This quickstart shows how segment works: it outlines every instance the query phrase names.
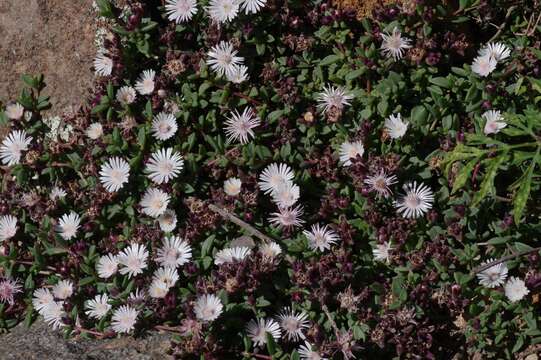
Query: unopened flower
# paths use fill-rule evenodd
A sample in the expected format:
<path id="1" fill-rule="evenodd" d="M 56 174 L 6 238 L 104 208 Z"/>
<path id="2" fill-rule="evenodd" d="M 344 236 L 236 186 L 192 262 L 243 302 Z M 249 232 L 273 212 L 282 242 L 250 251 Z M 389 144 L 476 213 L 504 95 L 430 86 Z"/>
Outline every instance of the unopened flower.
<path id="1" fill-rule="evenodd" d="M 507 124 L 504 120 L 500 112 L 495 110 L 490 110 L 483 113 L 482 117 L 486 120 L 484 128 L 484 135 L 495 134 L 499 132 L 499 131 L 507 126 Z"/>
<path id="2" fill-rule="evenodd" d="M 0 216 L 0 242 L 7 240 L 13 237 L 16 233 L 18 228 L 17 223 L 17 218 L 11 215 L 2 215 L 4 216 Z"/>
<path id="3" fill-rule="evenodd" d="M 208 58 L 207 63 L 211 68 L 216 73 L 218 77 L 227 76 L 233 75 L 236 70 L 236 66 L 241 65 L 244 60 L 242 57 L 236 56 L 237 52 L 233 47 L 232 43 L 221 41 L 218 45 L 212 47 L 208 54 L 209 60 Z"/>
<path id="4" fill-rule="evenodd" d="M 267 0 L 241 0 L 241 5 L 242 9 L 245 11 L 245 14 L 254 14 L 260 11 L 260 9 L 264 7 L 266 3 Z"/>
<path id="5" fill-rule="evenodd" d="M 221 314 L 223 310 L 223 305 L 220 299 L 216 295 L 212 294 L 206 294 L 198 297 L 198 298 L 194 306 L 194 312 L 197 318 L 198 319 L 205 322 L 210 322 L 216 320 Z"/>
<path id="6" fill-rule="evenodd" d="M 117 257 L 111 254 L 108 254 L 101 257 L 98 261 L 96 265 L 96 269 L 99 277 L 106 279 L 116 274 L 118 267 L 118 262 Z"/>
<path id="7" fill-rule="evenodd" d="M 264 193 L 268 194 L 276 191 L 285 184 L 291 183 L 294 178 L 294 174 L 292 170 L 288 165 L 284 164 L 279 164 L 273 163 L 266 167 L 261 174 L 259 179 L 259 186 Z"/>
<path id="8" fill-rule="evenodd" d="M 178 129 L 178 127 L 175 116 L 173 114 L 161 112 L 154 117 L 151 130 L 153 134 L 154 138 L 164 141 L 169 139 L 175 134 Z"/>
<path id="9" fill-rule="evenodd" d="M 112 306 L 108 303 L 109 299 L 108 294 L 97 294 L 94 299 L 86 301 L 85 306 L 86 311 L 85 312 L 89 317 L 94 318 L 100 320 L 107 315 L 107 313 L 111 310 Z"/>
<path id="10" fill-rule="evenodd" d="M 170 196 L 166 193 L 159 189 L 153 188 L 149 188 L 145 193 L 140 203 L 143 212 L 149 216 L 156 218 L 164 213 L 167 209 L 170 200 Z"/>
<path id="11" fill-rule="evenodd" d="M 385 120 L 385 130 L 392 139 L 396 139 L 400 138 L 404 136 L 408 128 L 409 123 L 402 120 L 400 112 L 396 116 L 392 114 Z"/>
<path id="12" fill-rule="evenodd" d="M 56 230 L 59 234 L 64 240 L 69 240 L 76 236 L 77 231 L 80 226 L 81 219 L 79 215 L 72 211 L 68 214 L 65 214 L 58 220 L 58 224 L 56 226 Z"/>
<path id="13" fill-rule="evenodd" d="M 281 254 L 282 250 L 280 246 L 275 242 L 270 242 L 262 244 L 259 248 L 259 251 L 263 258 L 267 260 L 271 261 Z"/>
<path id="14" fill-rule="evenodd" d="M 209 5 L 207 8 L 210 18 L 217 22 L 222 23 L 227 22 L 233 20 L 237 16 L 239 9 L 239 0 L 210 0 Z"/>
<path id="15" fill-rule="evenodd" d="M 107 76 L 111 75 L 113 67 L 113 60 L 109 57 L 107 56 L 103 53 L 98 53 L 93 63 L 95 71 L 96 74 L 100 76 Z"/>
<path id="16" fill-rule="evenodd" d="M 111 325 L 113 330 L 118 333 L 127 333 L 131 332 L 134 328 L 139 313 L 140 312 L 128 305 L 123 305 L 114 311 L 111 321 Z"/>
<path id="17" fill-rule="evenodd" d="M 240 193 L 242 184 L 241 180 L 237 178 L 228 178 L 224 183 L 224 191 L 227 195 L 232 196 L 236 196 Z"/>
<path id="18" fill-rule="evenodd" d="M 18 281 L 10 279 L 5 278 L 0 281 L 0 303 L 6 303 L 10 305 L 14 305 L 14 298 L 16 294 L 21 292 L 22 287 Z"/>
<path id="19" fill-rule="evenodd" d="M 392 32 L 392 34 L 385 33 L 381 34 L 383 41 L 381 47 L 383 54 L 388 58 L 394 58 L 395 61 L 400 59 L 404 56 L 405 50 L 409 49 L 411 48 L 410 41 L 408 38 L 402 36 L 401 32 L 395 27 Z"/>
<path id="20" fill-rule="evenodd" d="M 152 153 L 151 158 L 147 164 L 146 169 L 148 176 L 154 183 L 158 184 L 167 183 L 179 175 L 183 168 L 184 162 L 181 155 L 171 148 L 164 148 L 166 149 L 161 149 L 156 152 Z"/>
<path id="21" fill-rule="evenodd" d="M 167 209 L 163 214 L 158 217 L 158 222 L 161 230 L 165 232 L 171 232 L 176 228 L 177 222 L 177 217 L 174 211 L 170 209 Z"/>
<path id="22" fill-rule="evenodd" d="M 290 308 L 286 306 L 278 315 L 276 319 L 278 322 L 286 338 L 290 341 L 297 341 L 300 339 L 304 339 L 305 335 L 303 334 L 303 330 L 307 329 L 309 325 L 308 315 L 304 312 L 297 313 Z"/>
<path id="23" fill-rule="evenodd" d="M 246 329 L 248 337 L 253 341 L 255 346 L 264 346 L 267 342 L 267 333 L 273 337 L 276 342 L 281 338 L 281 331 L 280 327 L 278 323 L 272 319 L 261 319 L 253 320 L 253 319 L 247 324 Z"/>
<path id="24" fill-rule="evenodd" d="M 186 241 L 179 237 L 175 236 L 172 236 L 163 238 L 162 246 L 157 251 L 157 255 L 156 260 L 161 266 L 168 267 L 178 267 L 183 265 L 189 262 L 192 256 L 192 250 L 190 246 Z"/>
<path id="25" fill-rule="evenodd" d="M 60 199 L 64 198 L 67 194 L 65 190 L 57 186 L 54 186 L 51 190 L 50 195 L 49 193 L 49 198 L 54 201 L 58 199 Z"/>
<path id="26" fill-rule="evenodd" d="M 340 160 L 344 166 L 349 166 L 353 163 L 350 161 L 356 159 L 357 157 L 361 157 L 364 153 L 364 146 L 360 140 L 353 142 L 346 141 L 341 144 L 339 152 Z"/>
<path id="27" fill-rule="evenodd" d="M 134 102 L 136 98 L 136 92 L 134 88 L 130 86 L 122 86 L 118 91 L 116 97 L 117 101 L 118 101 L 123 105 L 128 105 Z"/>
<path id="28" fill-rule="evenodd" d="M 103 135 L 103 128 L 101 124 L 96 122 L 91 124 L 90 124 L 85 133 L 90 139 L 95 140 L 99 138 Z"/>
<path id="29" fill-rule="evenodd" d="M 318 250 L 321 252 L 330 249 L 331 245 L 337 243 L 340 239 L 337 233 L 328 227 L 328 225 L 321 226 L 318 224 L 313 224 L 310 231 L 306 230 L 303 233 L 307 238 L 309 242 L 309 247 L 313 250 Z"/>
<path id="30" fill-rule="evenodd" d="M 317 94 L 316 100 L 318 101 L 318 107 L 321 111 L 326 112 L 333 108 L 341 110 L 346 106 L 350 105 L 350 101 L 355 97 L 351 93 L 344 88 L 339 86 L 332 86 L 326 87 L 325 85 L 322 92 Z"/>
<path id="31" fill-rule="evenodd" d="M 155 86 L 155 78 L 156 72 L 153 70 L 144 70 L 143 72 L 138 79 L 135 84 L 135 89 L 142 95 L 147 95 L 151 94 L 154 90 Z"/>
<path id="32" fill-rule="evenodd" d="M 476 57 L 471 67 L 473 72 L 483 77 L 485 77 L 495 70 L 497 63 L 497 62 L 494 58 L 490 56 L 484 55 L 485 56 L 480 56 Z"/>
<path id="33" fill-rule="evenodd" d="M 476 274 L 480 284 L 486 287 L 490 288 L 494 288 L 503 285 L 507 279 L 508 269 L 506 264 L 503 262 L 494 265 Z M 495 260 L 493 259 L 489 259 L 481 264 L 485 265 Z"/>
<path id="34" fill-rule="evenodd" d="M 378 196 L 387 197 L 392 194 L 390 187 L 398 181 L 395 175 L 388 176 L 382 169 L 378 174 L 374 175 L 367 176 L 367 178 L 363 182 L 369 186 L 370 191 L 375 191 Z"/>
<path id="35" fill-rule="evenodd" d="M 512 302 L 516 302 L 522 300 L 530 292 L 526 286 L 524 281 L 522 279 L 515 277 L 510 277 L 504 287 L 505 294 L 508 299 Z"/>
<path id="36" fill-rule="evenodd" d="M 214 259 L 214 263 L 217 265 L 228 263 L 238 262 L 242 261 L 251 254 L 251 249 L 247 247 L 242 247 L 238 246 L 240 247 L 236 247 L 226 248 L 221 250 L 217 252 Z"/>
<path id="37" fill-rule="evenodd" d="M 232 112 L 225 122 L 225 132 L 229 142 L 239 142 L 242 144 L 247 144 L 251 138 L 255 137 L 255 133 L 252 129 L 260 125 L 260 120 L 251 107 L 246 107 L 241 115 L 237 110 Z"/>
<path id="38" fill-rule="evenodd" d="M 21 104 L 17 103 L 13 103 L 6 106 L 5 113 L 8 118 L 13 120 L 17 120 L 21 118 L 24 114 L 24 108 Z"/>
<path id="39" fill-rule="evenodd" d="M 431 209 L 434 199 L 434 195 L 431 189 L 427 186 L 423 184 L 418 185 L 416 181 L 405 184 L 403 187 L 405 194 L 395 201 L 395 207 L 397 208 L 397 212 L 406 218 L 417 218 L 422 216 Z"/>
<path id="40" fill-rule="evenodd" d="M 295 207 L 279 207 L 277 212 L 271 213 L 271 216 L 269 218 L 269 222 L 280 229 L 284 228 L 285 229 L 302 226 L 304 224 L 304 220 L 300 219 L 304 211 L 302 205 L 298 205 Z"/>
<path id="41" fill-rule="evenodd" d="M 392 250 L 391 243 L 389 242 L 385 242 L 381 244 L 377 244 L 375 248 L 372 250 L 374 258 L 374 260 L 388 263 L 390 259 L 390 250 Z"/>
<path id="42" fill-rule="evenodd" d="M 70 297 L 73 293 L 73 284 L 71 281 L 67 280 L 61 280 L 54 286 L 52 291 L 55 298 L 64 300 Z"/>
<path id="43" fill-rule="evenodd" d="M 109 192 L 115 192 L 119 190 L 123 187 L 125 183 L 128 183 L 129 178 L 130 168 L 129 164 L 123 159 L 119 157 L 112 157 L 105 163 L 101 166 L 99 174 L 100 174 L 100 181 L 105 188 Z"/>
<path id="44" fill-rule="evenodd" d="M 8 135 L 2 142 L 2 144 L 0 147 L 0 158 L 4 164 L 10 166 L 14 165 L 19 164 L 22 156 L 22 152 L 27 150 L 32 140 L 32 137 L 27 137 L 25 130 L 12 130 Z"/>
<path id="45" fill-rule="evenodd" d="M 133 244 L 123 250 L 117 257 L 118 263 L 123 266 L 120 270 L 120 274 L 128 274 L 129 279 L 130 278 L 137 275 L 142 273 L 147 266 L 147 261 L 149 254 L 145 247 L 139 244 Z"/>
<path id="46" fill-rule="evenodd" d="M 193 16 L 197 13 L 197 4 L 196 0 L 166 0 L 165 9 L 169 20 L 177 23 L 185 22 L 191 20 Z"/>

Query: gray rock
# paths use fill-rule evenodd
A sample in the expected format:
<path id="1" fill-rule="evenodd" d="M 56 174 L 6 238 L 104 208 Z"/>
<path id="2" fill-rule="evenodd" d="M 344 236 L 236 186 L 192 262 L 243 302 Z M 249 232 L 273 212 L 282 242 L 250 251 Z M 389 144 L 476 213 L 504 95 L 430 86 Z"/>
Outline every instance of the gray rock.
<path id="1" fill-rule="evenodd" d="M 166 354 L 170 346 L 170 338 L 169 334 L 151 333 L 143 338 L 135 338 L 127 336 L 120 338 L 101 340 L 74 338 L 65 340 L 61 332 L 53 330 L 41 320 L 37 320 L 30 328 L 26 328 L 23 324 L 19 324 L 8 334 L 0 336 L 0 360 L 7 360 L 169 360 L 173 358 Z"/>

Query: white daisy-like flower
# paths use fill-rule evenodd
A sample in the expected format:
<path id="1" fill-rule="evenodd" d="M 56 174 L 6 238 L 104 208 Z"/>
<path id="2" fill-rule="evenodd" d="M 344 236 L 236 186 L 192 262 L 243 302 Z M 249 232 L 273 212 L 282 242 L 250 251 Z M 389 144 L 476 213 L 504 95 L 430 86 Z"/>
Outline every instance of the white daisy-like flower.
<path id="1" fill-rule="evenodd" d="M 135 89 L 142 95 L 147 95 L 152 94 L 155 88 L 155 80 L 156 72 L 153 70 L 144 70 L 138 79 L 135 84 Z"/>
<path id="2" fill-rule="evenodd" d="M 58 220 L 58 224 L 56 226 L 56 230 L 59 234 L 64 240 L 69 240 L 76 236 L 77 231 L 80 226 L 81 219 L 79 215 L 72 211 L 68 214 L 65 214 Z"/>
<path id="3" fill-rule="evenodd" d="M 315 351 L 313 346 L 309 343 L 305 341 L 305 343 L 298 348 L 297 351 L 299 354 L 301 360 L 326 360 L 328 359 L 323 357 L 316 351 Z"/>
<path id="4" fill-rule="evenodd" d="M 55 298 L 64 300 L 70 297 L 73 293 L 73 283 L 69 280 L 61 280 L 54 286 L 52 292 Z"/>
<path id="5" fill-rule="evenodd" d="M 170 288 L 164 281 L 158 280 L 153 280 L 148 290 L 148 293 L 150 297 L 155 298 L 165 298 L 165 297 L 168 293 Z"/>
<path id="6" fill-rule="evenodd" d="M 198 297 L 194 306 L 194 311 L 196 318 L 204 322 L 210 322 L 216 320 L 220 316 L 223 311 L 223 305 L 220 299 L 216 295 L 212 294 L 206 294 Z"/>
<path id="7" fill-rule="evenodd" d="M 250 139 L 255 137 L 255 133 L 252 129 L 260 125 L 260 120 L 251 107 L 246 107 L 241 115 L 237 110 L 230 113 L 230 117 L 225 122 L 225 132 L 229 142 L 234 142 L 238 141 L 242 144 L 248 143 Z"/>
<path id="8" fill-rule="evenodd" d="M 280 229 L 287 229 L 295 227 L 300 227 L 305 223 L 301 218 L 304 212 L 302 205 L 297 205 L 296 207 L 282 208 L 278 207 L 278 212 L 271 213 L 271 215 L 268 220 L 272 224 Z"/>
<path id="9" fill-rule="evenodd" d="M 32 140 L 32 137 L 27 137 L 25 130 L 12 130 L 8 135 L 2 142 L 2 146 L 0 146 L 0 157 L 2 160 L 3 164 L 10 166 L 18 164 L 21 161 L 22 151 L 26 151 Z"/>
<path id="10" fill-rule="evenodd" d="M 49 198 L 54 201 L 58 199 L 61 199 L 68 195 L 67 194 L 65 190 L 57 186 L 54 186 L 51 190 L 50 195 L 49 193 Z"/>
<path id="11" fill-rule="evenodd" d="M 295 184 L 289 182 L 280 186 L 274 191 L 272 193 L 272 199 L 275 204 L 280 208 L 289 208 L 295 205 L 298 200 L 300 196 L 300 188 Z"/>
<path id="12" fill-rule="evenodd" d="M 395 201 L 395 207 L 397 208 L 397 212 L 406 218 L 417 218 L 422 216 L 431 209 L 434 199 L 434 195 L 431 189 L 427 186 L 423 184 L 418 185 L 416 181 L 405 184 L 403 187 L 405 194 Z"/>
<path id="13" fill-rule="evenodd" d="M 233 20 L 238 15 L 239 9 L 239 0 L 210 0 L 207 10 L 211 19 L 215 21 L 220 23 L 224 23 Z"/>
<path id="14" fill-rule="evenodd" d="M 273 163 L 266 167 L 260 175 L 259 186 L 262 191 L 267 194 L 277 191 L 282 185 L 293 182 L 294 176 L 294 172 L 288 165 L 284 164 L 279 164 Z"/>
<path id="15" fill-rule="evenodd" d="M 123 187 L 125 183 L 128 183 L 129 178 L 130 168 L 129 164 L 123 159 L 119 157 L 112 157 L 105 163 L 101 166 L 99 174 L 100 174 L 100 180 L 102 184 L 108 192 L 115 192 L 119 190 Z"/>
<path id="16" fill-rule="evenodd" d="M 39 288 L 34 291 L 33 295 L 32 304 L 35 310 L 39 312 L 46 306 L 54 302 L 54 298 L 52 293 L 51 292 L 48 288 Z"/>
<path id="17" fill-rule="evenodd" d="M 43 317 L 46 323 L 53 327 L 54 330 L 67 325 L 64 324 L 62 319 L 68 314 L 64 311 L 63 302 L 54 301 L 41 308 L 39 312 Z"/>
<path id="18" fill-rule="evenodd" d="M 16 294 L 21 292 L 22 287 L 18 280 L 13 280 L 8 278 L 0 279 L 0 303 L 6 303 L 10 305 L 14 305 L 14 298 Z"/>
<path id="19" fill-rule="evenodd" d="M 320 226 L 319 224 L 315 224 L 311 226 L 311 231 L 305 230 L 303 233 L 307 238 L 309 242 L 309 247 L 313 250 L 318 250 L 322 252 L 329 249 L 334 244 L 341 240 L 340 239 L 337 233 L 328 227 L 328 225 Z"/>
<path id="20" fill-rule="evenodd" d="M 386 119 L 384 124 L 385 130 L 389 136 L 393 139 L 398 139 L 404 136 L 408 128 L 409 123 L 402 120 L 400 112 L 396 116 L 392 114 Z"/>
<path id="21" fill-rule="evenodd" d="M 230 73 L 226 73 L 226 76 L 228 80 L 236 84 L 239 84 L 249 79 L 248 73 L 248 69 L 247 66 L 241 65 L 233 65 L 232 70 Z"/>
<path id="22" fill-rule="evenodd" d="M 389 253 L 392 249 L 391 243 L 386 241 L 387 242 L 385 242 L 381 244 L 377 244 L 376 247 L 372 249 L 374 260 L 388 263 L 390 259 L 390 253 Z"/>
<path id="23" fill-rule="evenodd" d="M 502 43 L 497 42 L 495 43 L 489 43 L 483 48 L 479 51 L 479 56 L 488 56 L 494 59 L 498 62 L 507 59 L 511 55 L 511 51 L 509 47 Z"/>
<path id="24" fill-rule="evenodd" d="M 103 135 L 103 128 L 101 124 L 96 122 L 89 125 L 85 132 L 87 136 L 88 137 L 93 140 L 97 140 L 98 139 Z"/>
<path id="25" fill-rule="evenodd" d="M 234 197 L 240 194 L 242 184 L 241 180 L 238 178 L 228 178 L 224 183 L 224 192 L 228 195 Z"/>
<path id="26" fill-rule="evenodd" d="M 245 14 L 254 14 L 260 11 L 265 5 L 267 0 L 241 0 L 241 6 L 242 8 L 245 12 Z"/>
<path id="27" fill-rule="evenodd" d="M 179 275 L 176 269 L 176 267 L 160 267 L 153 275 L 153 281 L 160 281 L 164 283 L 170 288 L 174 286 L 178 280 L 179 279 Z"/>
<path id="28" fill-rule="evenodd" d="M 137 318 L 139 314 L 139 311 L 132 307 L 128 305 L 123 305 L 113 312 L 111 323 L 112 328 L 115 332 L 120 333 L 129 333 L 134 329 Z"/>
<path id="29" fill-rule="evenodd" d="M 13 120 L 17 120 L 23 117 L 24 113 L 24 108 L 21 104 L 17 103 L 11 103 L 13 104 L 8 104 L 5 109 L 5 113 L 8 118 Z"/>
<path id="30" fill-rule="evenodd" d="M 136 92 L 134 88 L 130 86 L 122 86 L 118 91 L 116 97 L 117 101 L 121 103 L 123 105 L 128 105 L 134 102 L 136 98 Z"/>
<path id="31" fill-rule="evenodd" d="M 191 20 L 193 16 L 197 13 L 197 4 L 196 0 L 166 0 L 165 9 L 169 20 L 177 23 L 177 24 Z"/>
<path id="32" fill-rule="evenodd" d="M 247 247 L 241 246 L 235 246 L 237 247 L 226 248 L 219 251 L 215 254 L 214 261 L 215 265 L 219 265 L 228 263 L 241 262 L 251 254 L 251 249 Z"/>
<path id="33" fill-rule="evenodd" d="M 471 66 L 472 71 L 479 75 L 483 77 L 487 76 L 495 70 L 497 62 L 493 57 L 485 55 L 486 56 L 479 56 L 475 58 Z"/>
<path id="34" fill-rule="evenodd" d="M 182 171 L 184 162 L 181 155 L 171 148 L 164 148 L 166 149 L 161 149 L 151 155 L 151 158 L 147 164 L 146 169 L 147 175 L 154 183 L 159 184 L 166 183 L 178 176 L 178 174 Z"/>
<path id="35" fill-rule="evenodd" d="M 508 269 L 506 263 L 502 262 L 494 265 L 480 272 L 476 275 L 479 280 L 480 284 L 488 288 L 494 288 L 500 286 L 504 284 L 508 274 Z M 495 260 L 493 259 L 489 259 L 480 265 L 485 265 Z"/>
<path id="36" fill-rule="evenodd" d="M 515 277 L 510 277 L 504 287 L 505 294 L 507 298 L 508 298 L 510 302 L 516 302 L 522 300 L 525 296 L 529 294 L 529 290 L 526 286 L 524 281 L 522 279 Z"/>
<path id="37" fill-rule="evenodd" d="M 387 197 L 392 194 L 390 187 L 398 181 L 395 175 L 387 175 L 383 169 L 377 174 L 368 176 L 364 181 L 365 184 L 369 186 L 369 190 L 376 192 L 378 196 Z"/>
<path id="38" fill-rule="evenodd" d="M 484 135 L 494 134 L 498 133 L 502 129 L 506 127 L 507 125 L 502 116 L 500 111 L 494 110 L 490 110 L 483 113 L 482 117 L 486 120 L 484 128 Z"/>
<path id="39" fill-rule="evenodd" d="M 262 256 L 264 259 L 272 261 L 274 259 L 279 256 L 282 252 L 282 250 L 280 246 L 275 242 L 272 241 L 267 243 L 262 244 L 259 248 L 259 252 Z"/>
<path id="40" fill-rule="evenodd" d="M 357 156 L 361 157 L 364 153 L 364 146 L 360 140 L 353 142 L 346 141 L 341 144 L 339 151 L 340 160 L 344 166 L 348 166 L 352 165 L 352 160 L 357 158 Z"/>
<path id="41" fill-rule="evenodd" d="M 94 299 L 86 301 L 85 306 L 86 311 L 85 312 L 89 317 L 94 318 L 99 320 L 106 316 L 109 311 L 111 310 L 112 306 L 108 303 L 109 299 L 107 294 L 97 294 Z"/>
<path id="42" fill-rule="evenodd" d="M 381 34 L 383 41 L 381 47 L 383 54 L 388 58 L 392 58 L 396 61 L 400 59 L 404 56 L 405 50 L 409 49 L 412 47 L 408 38 L 402 36 L 400 31 L 395 27 L 392 32 L 392 34 L 383 33 Z"/>
<path id="43" fill-rule="evenodd" d="M 108 254 L 101 257 L 98 261 L 96 265 L 96 269 L 99 277 L 106 279 L 112 276 L 117 273 L 118 267 L 118 262 L 117 257 L 111 254 Z"/>
<path id="44" fill-rule="evenodd" d="M 17 218 L 11 215 L 3 215 L 5 216 L 0 216 L 0 242 L 4 241 L 13 237 L 16 233 L 18 228 L 17 223 Z"/>
<path id="45" fill-rule="evenodd" d="M 178 127 L 175 115 L 169 113 L 161 112 L 154 117 L 152 124 L 151 130 L 153 134 L 154 138 L 164 141 L 169 139 L 175 134 L 178 129 Z"/>
<path id="46" fill-rule="evenodd" d="M 235 49 L 234 51 L 233 45 L 229 42 L 221 41 L 219 44 L 214 46 L 207 54 L 209 58 L 206 62 L 217 75 L 219 77 L 232 75 L 236 70 L 236 66 L 242 65 L 244 59 L 241 57 L 235 55 L 238 53 Z"/>
<path id="47" fill-rule="evenodd" d="M 124 274 L 128 274 L 129 279 L 130 278 L 137 275 L 142 273 L 147 266 L 147 261 L 149 253 L 143 245 L 137 244 L 133 244 L 123 250 L 117 257 L 118 264 L 123 265 L 119 272 L 124 275 Z"/>
<path id="48" fill-rule="evenodd" d="M 270 334 L 277 342 L 281 337 L 282 333 L 279 324 L 275 320 L 271 319 L 258 319 L 256 320 L 252 319 L 246 326 L 247 335 L 251 339 L 255 346 L 264 346 L 267 342 L 267 333 Z"/>
<path id="49" fill-rule="evenodd" d="M 290 308 L 286 307 L 278 314 L 276 319 L 278 322 L 286 338 L 290 341 L 297 341 L 306 338 L 302 331 L 309 327 L 308 315 L 304 312 L 297 313 Z"/>
<path id="50" fill-rule="evenodd" d="M 177 222 L 177 217 L 174 211 L 170 209 L 167 209 L 163 214 L 158 217 L 158 222 L 161 230 L 165 232 L 171 232 L 176 228 Z"/>
<path id="51" fill-rule="evenodd" d="M 316 99 L 318 102 L 318 107 L 321 111 L 326 112 L 333 108 L 341 110 L 346 106 L 352 105 L 348 102 L 355 97 L 351 93 L 344 88 L 339 86 L 336 87 L 332 86 L 328 87 L 324 86 L 323 91 L 317 95 Z"/>
<path id="52" fill-rule="evenodd" d="M 166 211 L 169 204 L 170 198 L 169 194 L 166 193 L 159 189 L 153 188 L 149 188 L 145 193 L 140 203 L 143 213 L 149 216 L 156 218 L 161 215 Z"/>
<path id="53" fill-rule="evenodd" d="M 98 53 L 96 57 L 93 62 L 95 73 L 100 76 L 107 76 L 111 75 L 113 67 L 113 60 L 107 56 L 103 53 Z"/>
<path id="54" fill-rule="evenodd" d="M 168 267 L 178 267 L 183 265 L 189 262 L 192 257 L 192 250 L 188 242 L 177 236 L 164 237 L 162 244 L 162 247 L 157 250 L 157 255 L 156 260 L 161 266 Z"/>

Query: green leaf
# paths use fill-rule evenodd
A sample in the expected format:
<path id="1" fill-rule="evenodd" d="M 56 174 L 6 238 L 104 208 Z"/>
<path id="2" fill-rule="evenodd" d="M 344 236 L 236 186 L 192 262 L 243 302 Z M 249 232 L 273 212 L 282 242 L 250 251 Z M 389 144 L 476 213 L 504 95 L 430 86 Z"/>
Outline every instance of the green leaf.
<path id="1" fill-rule="evenodd" d="M 266 334 L 267 344 L 267 349 L 270 355 L 272 355 L 276 353 L 276 343 L 273 337 L 270 333 L 267 332 Z"/>
<path id="2" fill-rule="evenodd" d="M 323 59 L 320 61 L 318 65 L 323 66 L 331 65 L 332 64 L 340 60 L 342 58 L 338 55 L 334 54 L 326 56 L 324 59 Z"/>
<path id="3" fill-rule="evenodd" d="M 521 218 L 530 194 L 533 175 L 539 153 L 538 151 L 529 167 L 513 200 L 514 207 L 513 212 L 514 220 L 515 224 L 519 224 Z"/>
<path id="4" fill-rule="evenodd" d="M 447 78 L 441 77 L 435 77 L 428 80 L 432 83 L 440 87 L 445 88 L 450 88 L 450 82 Z"/>
<path id="5" fill-rule="evenodd" d="M 498 169 L 501 164 L 507 157 L 507 153 L 505 151 L 504 153 L 495 158 L 490 160 L 485 176 L 480 186 L 479 191 L 475 195 L 473 199 L 472 205 L 474 206 L 480 203 L 481 200 L 486 197 L 489 191 L 493 186 L 495 177 L 496 177 Z"/>
<path id="6" fill-rule="evenodd" d="M 113 18 L 115 17 L 113 11 L 112 12 L 112 7 L 109 1 L 107 0 L 96 0 L 96 3 L 98 7 L 100 15 L 107 18 Z"/>
<path id="7" fill-rule="evenodd" d="M 453 186 L 451 193 L 454 194 L 456 191 L 464 186 L 469 178 L 471 173 L 478 162 L 478 158 L 476 158 L 471 160 L 465 165 L 464 165 L 456 177 Z"/>

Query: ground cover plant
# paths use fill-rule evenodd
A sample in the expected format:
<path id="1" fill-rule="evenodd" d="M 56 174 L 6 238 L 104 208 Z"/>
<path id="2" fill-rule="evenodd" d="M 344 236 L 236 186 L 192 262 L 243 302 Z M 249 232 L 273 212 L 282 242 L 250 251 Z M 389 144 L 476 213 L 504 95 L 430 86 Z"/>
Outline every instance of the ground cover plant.
<path id="1" fill-rule="evenodd" d="M 226 359 L 456 358 L 523 358 L 535 352 L 541 339 L 538 320 L 541 279 L 539 268 L 541 129 L 541 72 L 540 4 L 536 1 L 410 1 L 376 7 L 371 18 L 358 18 L 354 10 L 320 1 L 210 0 L 176 0 L 117 3 L 100 0 L 95 5 L 108 28 L 100 33 L 100 48 L 93 65 L 98 76 L 86 108 L 54 118 L 42 114 L 50 102 L 43 94 L 46 78 L 25 75 L 26 88 L 20 97 L 1 106 L 0 291 L 0 328 L 7 330 L 24 320 L 28 325 L 38 316 L 67 336 L 141 336 L 153 329 L 175 333 L 170 353 L 179 358 Z"/>

